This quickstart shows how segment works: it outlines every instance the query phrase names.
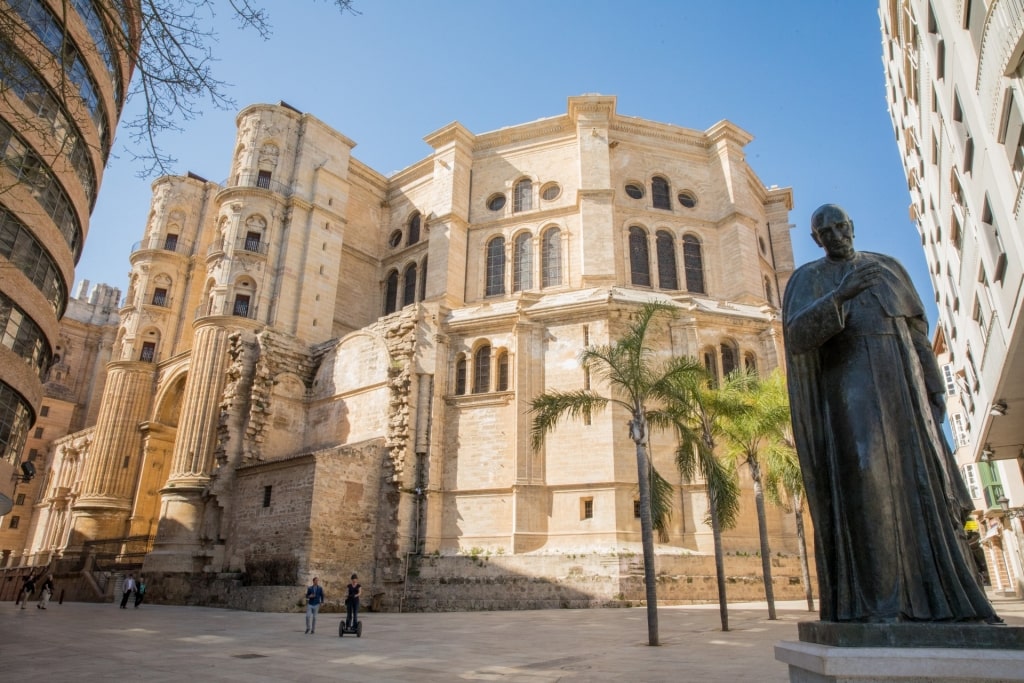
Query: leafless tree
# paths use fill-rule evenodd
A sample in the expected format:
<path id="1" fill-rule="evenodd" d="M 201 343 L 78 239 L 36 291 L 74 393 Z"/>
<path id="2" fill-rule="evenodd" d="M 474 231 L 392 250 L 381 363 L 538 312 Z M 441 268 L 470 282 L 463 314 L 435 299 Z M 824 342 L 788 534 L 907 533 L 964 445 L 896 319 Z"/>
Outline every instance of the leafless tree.
<path id="1" fill-rule="evenodd" d="M 139 176 L 147 177 L 169 172 L 176 160 L 158 143 L 163 133 L 183 130 L 187 123 L 201 115 L 205 105 L 224 110 L 236 106 L 229 94 L 229 85 L 216 76 L 216 20 L 220 13 L 230 13 L 240 28 L 255 31 L 266 40 L 272 33 L 272 22 L 264 3 L 250 0 L 92 0 L 92 5 L 103 21 L 114 50 L 135 55 L 133 78 L 127 88 L 126 102 L 142 98 L 141 113 L 119 123 L 128 138 L 126 153 L 139 167 Z M 75 58 L 66 35 L 61 38 L 61 49 L 39 50 L 27 56 L 15 47 L 19 33 L 25 33 L 16 11 L 0 12 L 0 94 L 6 114 L 19 117 L 16 126 L 54 127 L 54 114 L 41 115 L 38 103 L 26 101 L 25 93 L 32 90 L 24 81 L 40 78 L 34 73 L 39 61 L 50 59 L 60 63 L 50 72 L 62 74 L 59 92 L 51 93 L 58 101 L 54 105 L 65 112 L 81 111 L 79 90 L 67 78 L 67 60 Z M 46 156 L 45 162 L 58 162 L 60 156 L 71 151 L 67 146 L 75 141 L 51 133 L 42 136 L 55 141 L 49 150 L 37 150 Z M 75 12 L 75 0 L 61 0 L 58 21 L 65 26 L 64 17 Z M 353 0 L 330 0 L 341 13 L 358 14 Z M 125 5 L 138 12 L 137 21 L 121 21 Z M 81 44 L 77 49 L 96 49 Z"/>

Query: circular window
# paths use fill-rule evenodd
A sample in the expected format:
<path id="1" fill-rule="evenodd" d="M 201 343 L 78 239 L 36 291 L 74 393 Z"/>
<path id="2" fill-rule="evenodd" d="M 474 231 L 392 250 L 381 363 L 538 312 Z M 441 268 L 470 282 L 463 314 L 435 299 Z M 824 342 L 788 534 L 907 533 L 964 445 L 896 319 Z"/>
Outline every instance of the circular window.
<path id="1" fill-rule="evenodd" d="M 644 195 L 644 191 L 642 186 L 633 183 L 625 185 L 625 191 L 628 196 L 634 199 L 641 199 Z"/>
<path id="2" fill-rule="evenodd" d="M 388 240 L 389 247 L 395 248 L 399 246 L 402 240 L 402 230 L 395 230 L 390 236 Z"/>
<path id="3" fill-rule="evenodd" d="M 687 208 L 694 208 L 697 203 L 697 199 L 692 193 L 683 191 L 679 193 L 678 198 L 679 203 L 683 206 Z"/>
<path id="4" fill-rule="evenodd" d="M 504 208 L 506 202 L 506 198 L 504 194 L 494 194 L 487 201 L 487 208 L 492 211 L 498 211 Z"/>
<path id="5" fill-rule="evenodd" d="M 542 198 L 549 201 L 557 198 L 560 194 L 560 186 L 556 183 L 550 183 L 542 188 Z"/>

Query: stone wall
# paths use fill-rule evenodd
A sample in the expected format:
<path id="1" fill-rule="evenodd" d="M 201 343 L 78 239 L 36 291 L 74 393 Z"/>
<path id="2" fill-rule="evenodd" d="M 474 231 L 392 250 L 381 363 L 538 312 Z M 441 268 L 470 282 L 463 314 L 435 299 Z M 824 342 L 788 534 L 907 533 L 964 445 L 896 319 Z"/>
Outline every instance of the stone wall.
<path id="1" fill-rule="evenodd" d="M 415 558 L 410 567 L 407 585 L 402 593 L 382 595 L 381 608 L 385 611 L 446 611 L 616 607 L 640 605 L 644 599 L 642 557 L 623 552 L 615 555 L 602 554 L 545 556 L 518 555 L 430 556 Z M 714 557 L 705 555 L 658 556 L 658 602 L 663 605 L 718 602 Z M 724 558 L 729 602 L 765 600 L 760 558 L 752 555 L 731 555 Z M 797 556 L 779 556 L 772 559 L 773 586 L 776 600 L 802 600 L 805 593 L 800 581 L 800 565 Z"/>

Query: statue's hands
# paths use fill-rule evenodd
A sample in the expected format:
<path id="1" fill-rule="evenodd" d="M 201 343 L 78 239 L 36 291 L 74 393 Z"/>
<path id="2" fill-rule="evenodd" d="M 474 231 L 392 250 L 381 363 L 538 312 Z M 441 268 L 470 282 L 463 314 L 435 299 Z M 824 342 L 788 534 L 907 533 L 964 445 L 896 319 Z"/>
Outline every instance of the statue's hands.
<path id="1" fill-rule="evenodd" d="M 848 273 L 844 277 L 835 290 L 835 295 L 840 302 L 849 301 L 865 290 L 879 282 L 882 276 L 882 267 L 875 263 L 866 263 L 855 267 Z"/>

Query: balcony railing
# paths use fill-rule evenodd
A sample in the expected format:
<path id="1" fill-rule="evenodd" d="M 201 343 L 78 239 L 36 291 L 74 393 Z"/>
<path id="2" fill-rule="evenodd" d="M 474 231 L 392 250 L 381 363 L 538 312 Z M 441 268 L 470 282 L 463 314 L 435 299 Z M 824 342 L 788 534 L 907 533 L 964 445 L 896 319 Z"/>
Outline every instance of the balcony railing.
<path id="1" fill-rule="evenodd" d="M 187 241 L 179 239 L 175 236 L 165 236 L 157 235 L 137 242 L 132 245 L 131 251 L 132 253 L 143 250 L 158 250 L 171 252 L 181 254 L 188 254 L 191 250 L 191 244 Z"/>
<path id="2" fill-rule="evenodd" d="M 220 184 L 226 188 L 241 187 L 254 187 L 268 190 L 286 196 L 290 196 L 294 193 L 292 187 L 284 183 L 274 180 L 270 177 L 256 173 L 240 173 L 225 180 Z"/>
<path id="3" fill-rule="evenodd" d="M 195 312 L 195 319 L 206 317 L 219 316 L 232 316 L 255 320 L 257 316 L 257 308 L 254 303 L 245 301 L 228 301 L 218 305 L 203 304 L 198 307 Z"/>
<path id="4" fill-rule="evenodd" d="M 247 237 L 242 237 L 237 240 L 236 247 L 236 252 L 240 251 L 252 254 L 266 255 L 268 248 L 268 242 L 257 238 Z"/>

